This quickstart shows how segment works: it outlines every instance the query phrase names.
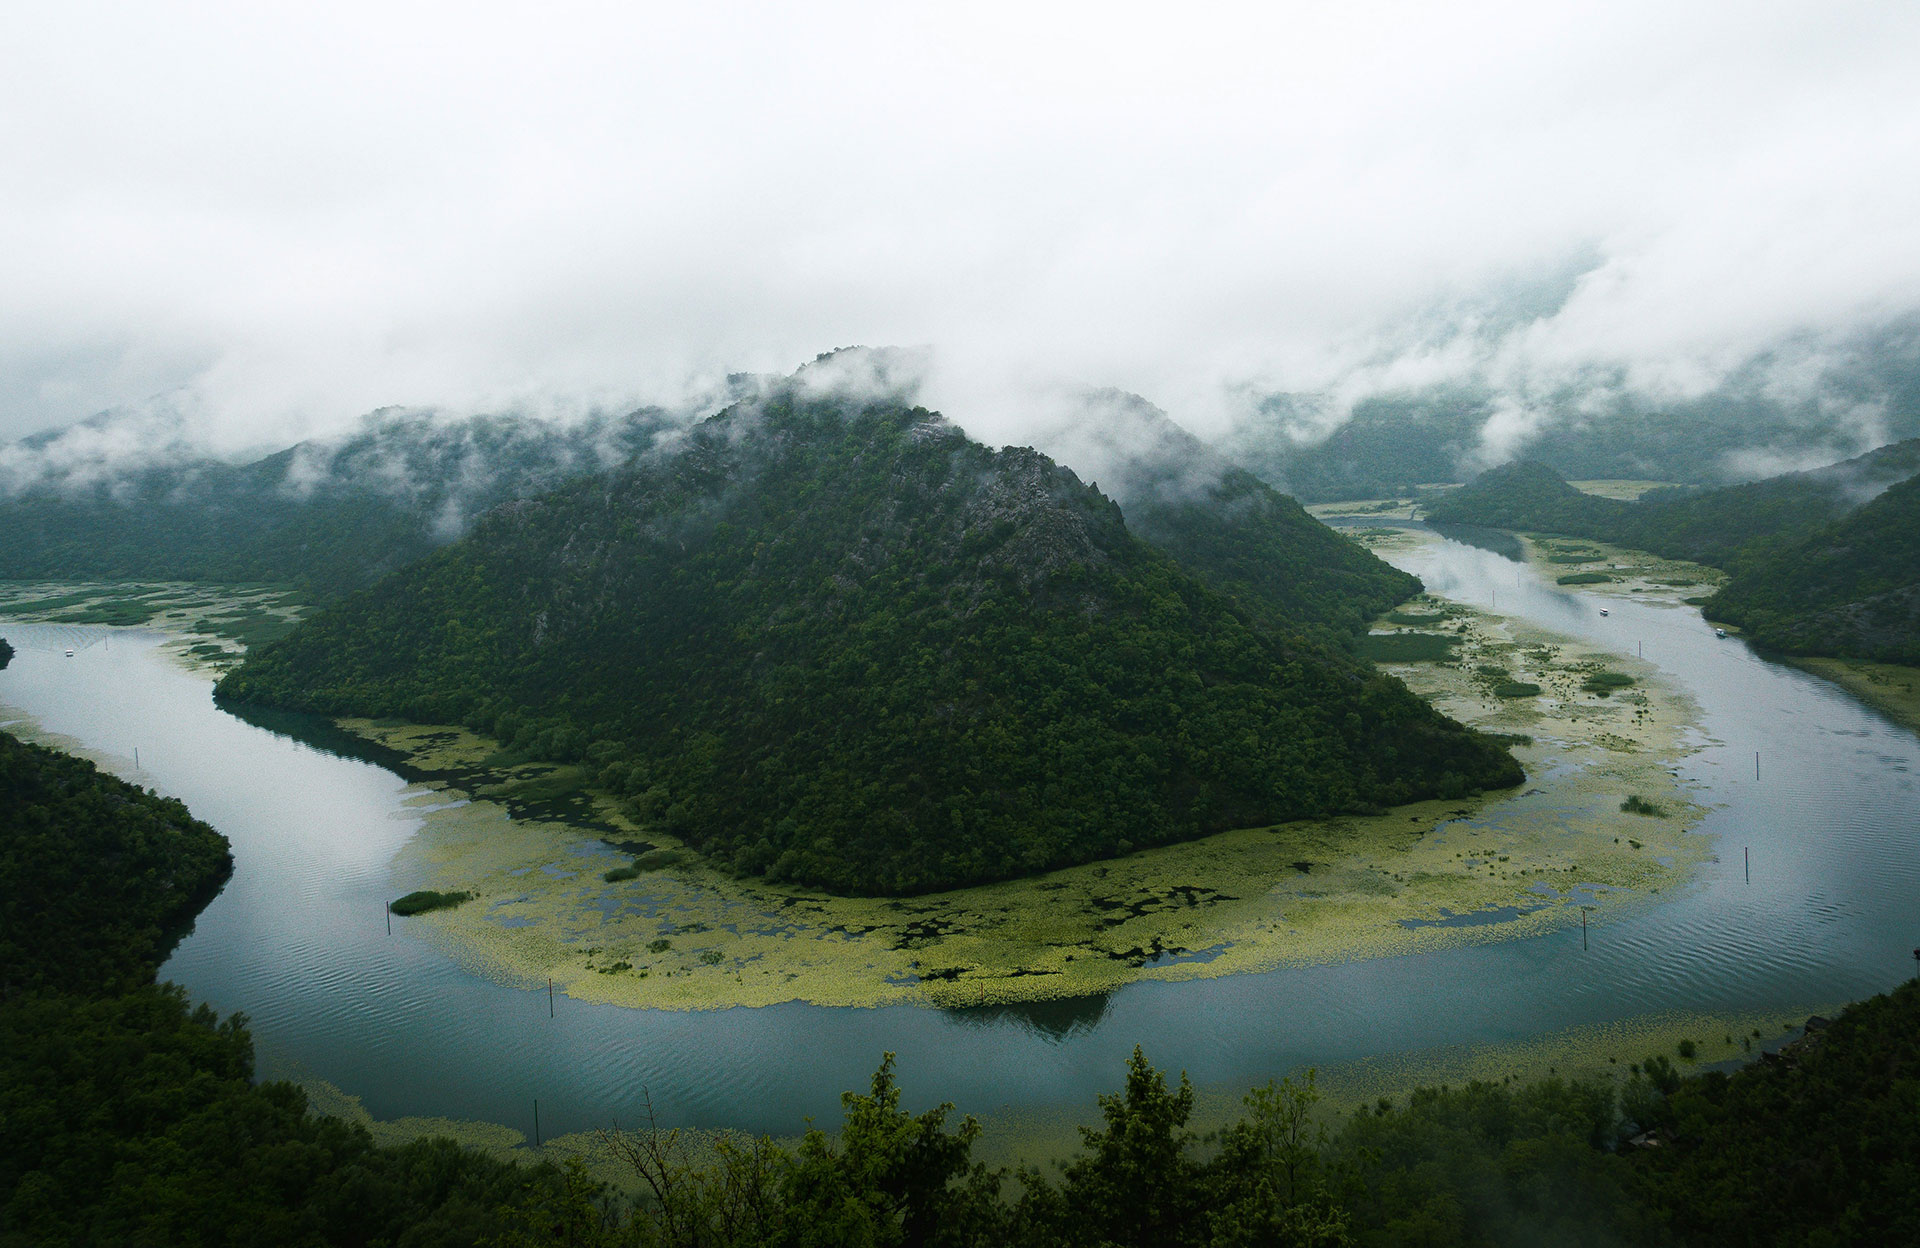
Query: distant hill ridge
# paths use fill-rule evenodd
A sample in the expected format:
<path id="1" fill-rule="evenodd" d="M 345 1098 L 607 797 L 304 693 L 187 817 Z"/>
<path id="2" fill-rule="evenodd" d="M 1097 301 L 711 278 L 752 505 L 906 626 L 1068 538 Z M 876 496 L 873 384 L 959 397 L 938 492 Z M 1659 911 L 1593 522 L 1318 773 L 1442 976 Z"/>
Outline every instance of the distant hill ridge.
<path id="1" fill-rule="evenodd" d="M 604 469 L 645 449 L 677 420 L 658 408 L 567 423 L 491 415 L 453 421 L 419 413 L 377 412 L 346 439 L 303 443 L 239 466 L 206 457 L 120 471 L 107 461 L 81 472 L 28 481 L 0 499 L 0 579 L 124 579 L 286 583 L 321 601 L 367 585 L 460 534 L 476 515 L 508 499 L 544 491 L 583 473 Z"/>
<path id="2" fill-rule="evenodd" d="M 1832 466 L 1704 492 L 1660 489 L 1632 503 L 1583 494 L 1543 463 L 1520 462 L 1497 468 L 1434 503 L 1427 516 L 1434 521 L 1543 532 L 1600 540 L 1726 568 L 1733 577 L 1704 607 L 1709 617 L 1743 626 L 1758 643 L 1790 653 L 1920 662 L 1920 484 L 1920 441 L 1911 439 Z"/>
<path id="3" fill-rule="evenodd" d="M 227 676 L 218 696 L 321 711 L 467 723 L 535 756 L 586 762 L 642 816 L 737 869 L 853 892 L 904 893 L 1017 875 L 1224 829 L 1518 783 L 1521 770 L 1498 745 L 1440 715 L 1398 683 L 1319 640 L 1351 614 L 1328 582 L 1290 630 L 1269 628 L 1286 610 L 1263 599 L 1241 608 L 1131 531 L 1119 506 L 1035 450 L 984 448 L 933 413 L 896 402 L 818 396 L 792 384 L 724 412 L 627 465 L 491 511 L 465 539 L 325 610 Z M 1302 534 L 1364 583 L 1371 558 L 1319 526 Z M 1231 554 L 1272 535 L 1256 527 L 1252 537 L 1197 537 Z M 1244 489 L 1254 511 L 1290 514 L 1264 487 Z M 1406 582 L 1381 564 L 1371 593 L 1397 594 Z M 1198 514 L 1173 506 L 1169 529 L 1199 525 Z M 1208 573 L 1234 585 L 1232 556 Z"/>

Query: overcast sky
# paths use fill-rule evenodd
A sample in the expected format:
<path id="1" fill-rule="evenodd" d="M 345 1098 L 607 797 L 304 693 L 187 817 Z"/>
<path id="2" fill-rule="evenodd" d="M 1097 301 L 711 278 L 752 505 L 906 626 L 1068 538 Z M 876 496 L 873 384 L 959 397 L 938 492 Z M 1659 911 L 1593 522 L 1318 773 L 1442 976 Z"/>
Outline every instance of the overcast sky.
<path id="1" fill-rule="evenodd" d="M 1569 375 L 1600 372 L 1651 396 L 1692 394 L 1783 341 L 1800 357 L 1920 308 L 1920 12 L 1909 3 L 1255 4 L 1229 6 L 808 4 L 89 5 L 10 5 L 0 37 L 0 438 L 167 395 L 229 447 L 332 428 L 382 404 L 569 408 L 671 396 L 728 370 L 787 371 L 819 351 L 851 343 L 932 345 L 939 368 L 927 396 L 970 426 L 1015 428 L 1025 390 L 1065 381 L 1138 390 L 1203 432 L 1220 429 L 1263 389 L 1327 392 L 1334 412 L 1364 393 L 1459 377 L 1481 377 L 1525 404 Z"/>

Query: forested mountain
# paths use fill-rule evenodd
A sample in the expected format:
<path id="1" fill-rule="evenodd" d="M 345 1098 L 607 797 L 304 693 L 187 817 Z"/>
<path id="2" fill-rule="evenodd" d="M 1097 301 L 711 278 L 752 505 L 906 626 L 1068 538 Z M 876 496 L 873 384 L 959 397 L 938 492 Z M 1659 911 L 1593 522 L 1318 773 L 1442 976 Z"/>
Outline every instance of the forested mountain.
<path id="1" fill-rule="evenodd" d="M 1888 446 L 1840 465 L 1704 492 L 1654 491 L 1634 503 L 1596 497 L 1575 490 L 1543 463 L 1525 462 L 1500 467 L 1432 504 L 1429 519 L 1591 538 L 1727 568 L 1734 576 L 1705 607 L 1710 617 L 1747 627 L 1758 642 L 1791 653 L 1869 658 L 1908 663 L 1920 661 L 1920 538 L 1920 439 Z"/>
<path id="2" fill-rule="evenodd" d="M 1294 499 L 1281 494 L 1173 422 L 1163 411 L 1136 395 L 1108 389 L 1086 394 L 1082 421 L 1045 439 L 1040 445 L 1083 477 L 1097 472 L 1096 484 L 1122 506 L 1127 529 L 1169 552 L 1186 569 L 1226 595 L 1258 625 L 1280 632 L 1308 631 L 1341 645 L 1382 613 L 1421 590 L 1419 579 L 1388 565 L 1309 515 Z"/>
<path id="3" fill-rule="evenodd" d="M 615 418 L 601 417 L 568 424 L 523 417 L 479 417 L 454 421 L 403 412 L 376 412 L 351 438 L 304 443 L 239 466 L 204 458 L 122 472 L 109 463 L 89 465 L 89 472 L 29 474 L 0 500 L 0 579 L 123 579 L 286 583 L 321 601 L 369 584 L 461 534 L 473 517 L 503 501 L 541 492 L 574 477 L 620 463 L 647 447 L 673 421 L 660 409 L 646 409 Z"/>
<path id="4" fill-rule="evenodd" d="M 659 453 L 487 515 L 468 538 L 321 613 L 226 677 L 218 696 L 319 711 L 465 723 L 540 757 L 586 760 L 645 817 L 738 869 L 850 891 L 912 892 L 1031 872 L 1231 827 L 1518 783 L 1521 772 L 1505 752 L 1333 647 L 1269 630 L 1128 529 L 1118 506 L 1034 450 L 988 450 L 924 409 L 825 397 L 793 385 L 721 413 Z"/>
<path id="5" fill-rule="evenodd" d="M 1757 641 L 1789 653 L 1865 658 L 1920 665 L 1920 476 L 1892 487 L 1850 515 L 1797 543 L 1779 546 L 1746 559 L 1739 574 L 1706 605 L 1709 616 L 1745 627 Z"/>
<path id="6" fill-rule="evenodd" d="M 1911 322 L 1880 341 L 1860 344 L 1850 361 L 1824 378 L 1822 403 L 1780 399 L 1762 367 L 1698 398 L 1654 405 L 1619 389 L 1597 394 L 1583 386 L 1540 398 L 1530 410 L 1526 455 L 1554 465 L 1571 479 L 1639 479 L 1716 486 L 1779 472 L 1768 464 L 1836 462 L 1875 442 L 1920 437 L 1920 356 Z M 1488 449 L 1483 434 L 1504 408 L 1498 392 L 1474 383 L 1445 383 L 1361 399 L 1348 411 L 1331 410 L 1324 395 L 1279 393 L 1267 396 L 1221 441 L 1222 450 L 1277 488 L 1306 502 L 1408 496 L 1418 484 L 1467 481 Z M 1876 414 L 1855 422 L 1833 418 L 1850 407 Z"/>
<path id="7" fill-rule="evenodd" d="M 1632 502 L 1587 495 L 1571 486 L 1552 468 L 1539 461 L 1521 461 L 1486 472 L 1470 484 L 1440 497 L 1426 511 L 1431 520 L 1586 537 L 1723 567 L 1734 567 L 1744 553 L 1757 553 L 1771 543 L 1799 540 L 1854 510 L 1892 484 L 1920 473 L 1920 439 L 1890 445 L 1856 458 L 1822 468 L 1714 490 L 1654 490 Z"/>

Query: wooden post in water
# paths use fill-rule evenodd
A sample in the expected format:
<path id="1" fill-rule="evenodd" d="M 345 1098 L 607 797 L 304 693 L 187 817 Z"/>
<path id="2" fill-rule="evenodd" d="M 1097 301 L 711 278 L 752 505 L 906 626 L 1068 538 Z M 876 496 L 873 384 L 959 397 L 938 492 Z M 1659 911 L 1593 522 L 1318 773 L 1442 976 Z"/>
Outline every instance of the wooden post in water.
<path id="1" fill-rule="evenodd" d="M 383 903 L 383 911 L 386 917 L 387 934 L 391 937 L 391 910 L 389 904 Z"/>
<path id="2" fill-rule="evenodd" d="M 1757 750 L 1755 753 L 1755 776 L 1757 782 L 1760 778 L 1760 754 Z"/>
<path id="3" fill-rule="evenodd" d="M 541 1147 L 541 1140 L 538 1107 L 538 1101 L 536 1097 L 533 1102 L 534 1112 L 535 1142 L 537 1148 Z"/>
<path id="4" fill-rule="evenodd" d="M 137 745 L 134 749 L 134 754 L 136 766 L 136 771 L 140 770 L 139 753 Z"/>
<path id="5" fill-rule="evenodd" d="M 1590 907 L 1581 905 L 1582 921 L 1583 953 L 1589 949 L 1588 939 L 1587 918 L 1587 913 Z"/>
<path id="6" fill-rule="evenodd" d="M 1750 847 L 1743 847 L 1743 858 L 1745 873 L 1745 882 L 1750 885 L 1751 879 L 1750 856 Z"/>
<path id="7" fill-rule="evenodd" d="M 550 1010 L 550 1019 L 554 1017 L 554 1004 L 553 983 L 550 975 L 548 978 L 549 998 Z"/>

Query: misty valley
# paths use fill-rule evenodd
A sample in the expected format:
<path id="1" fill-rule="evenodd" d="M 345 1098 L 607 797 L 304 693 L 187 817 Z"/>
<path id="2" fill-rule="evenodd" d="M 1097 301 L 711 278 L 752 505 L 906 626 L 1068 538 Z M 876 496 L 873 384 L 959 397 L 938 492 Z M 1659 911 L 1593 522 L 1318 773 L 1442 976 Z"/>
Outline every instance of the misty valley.
<path id="1" fill-rule="evenodd" d="M 710 416 L 652 409 L 579 423 L 378 413 L 346 440 L 41 483 L 0 497 L 0 783 L 7 797 L 5 987 L 7 1242 L 113 1241 L 243 1216 L 280 1242 L 385 1242 L 400 1227 L 441 1242 L 1285 1243 L 1734 1242 L 1757 1226 L 1896 1234 L 1917 1215 L 1871 1151 L 1908 1119 L 1872 1117 L 1911 1076 L 1920 599 L 1920 442 L 1746 484 L 1568 479 L 1538 459 L 1364 499 L 1331 485 L 1296 501 L 1242 448 L 1206 444 L 1140 398 L 1104 391 L 1043 450 L 985 445 L 913 400 L 895 353 L 847 350 L 784 377 L 738 377 Z M 1732 1200 L 1751 1165 L 1798 1175 L 1767 1201 Z M 118 1176 L 76 1213 L 64 1193 L 109 1169 Z M 130 1126 L 99 1125 L 132 1098 L 150 1107 Z"/>

